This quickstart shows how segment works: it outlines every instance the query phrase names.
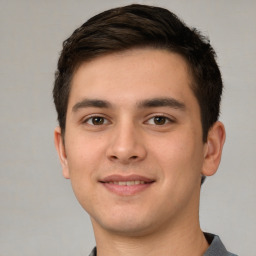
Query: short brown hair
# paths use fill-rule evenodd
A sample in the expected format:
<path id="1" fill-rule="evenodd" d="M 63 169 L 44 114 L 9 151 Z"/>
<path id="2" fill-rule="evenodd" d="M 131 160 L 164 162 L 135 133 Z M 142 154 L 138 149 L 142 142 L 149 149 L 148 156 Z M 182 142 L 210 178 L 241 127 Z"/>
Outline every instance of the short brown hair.
<path id="1" fill-rule="evenodd" d="M 63 48 L 58 63 L 58 69 L 55 75 L 55 82 L 53 92 L 54 101 L 58 115 L 58 119 L 63 135 L 65 131 L 66 114 L 72 77 L 75 71 L 83 62 L 108 54 L 133 48 L 150 47 L 160 49 L 165 49 L 180 54 L 187 62 L 192 74 L 193 80 L 192 89 L 198 101 L 200 107 L 203 132 L 203 142 L 207 140 L 208 131 L 214 123 L 218 120 L 222 90 L 223 86 L 220 72 L 215 59 L 215 52 L 207 39 L 203 36 L 194 28 L 190 28 L 183 23 L 177 16 L 164 8 L 135 4 L 105 11 L 91 18 L 80 27 L 74 31 L 72 35 L 63 42 Z"/>

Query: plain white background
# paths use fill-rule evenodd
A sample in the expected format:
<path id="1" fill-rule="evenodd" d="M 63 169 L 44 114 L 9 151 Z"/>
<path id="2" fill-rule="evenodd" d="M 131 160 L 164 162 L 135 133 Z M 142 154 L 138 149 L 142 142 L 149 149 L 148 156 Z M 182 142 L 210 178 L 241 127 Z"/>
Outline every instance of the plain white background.
<path id="1" fill-rule="evenodd" d="M 73 31 L 90 17 L 106 9 L 137 2 L 127 1 L 45 0 L 38 1 L 26 0 L 0 0 L 0 121 L 1 127 L 0 142 L 0 256 L 65 256 L 72 255 L 87 256 L 94 245 L 93 233 L 89 218 L 76 201 L 69 182 L 62 177 L 61 170 L 53 144 L 53 131 L 57 123 L 51 92 L 58 58 L 62 43 Z M 189 1 L 169 0 L 157 1 L 136 1 L 139 3 L 152 4 L 168 8 L 182 18 L 186 23 L 199 29 L 209 37 L 218 55 L 218 62 L 222 71 L 225 87 L 223 98 L 221 120 L 226 124 L 227 137 L 221 165 L 217 174 L 207 179 L 202 190 L 200 217 L 203 230 L 219 234 L 228 249 L 240 255 L 255 256 L 256 206 L 256 113 L 256 69 L 256 2 L 252 0 L 243 1 L 233 0 L 194 0 Z"/>

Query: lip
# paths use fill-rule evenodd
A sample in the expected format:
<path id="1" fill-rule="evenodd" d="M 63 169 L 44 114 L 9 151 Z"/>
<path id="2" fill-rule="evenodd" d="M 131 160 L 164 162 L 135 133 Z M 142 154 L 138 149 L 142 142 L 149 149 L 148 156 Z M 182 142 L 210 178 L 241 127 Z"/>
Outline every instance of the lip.
<path id="1" fill-rule="evenodd" d="M 155 180 L 144 176 L 136 175 L 130 175 L 126 176 L 120 175 L 111 175 L 106 177 L 99 181 L 107 190 L 117 195 L 122 196 L 130 196 L 135 195 L 149 188 L 155 181 Z M 128 185 L 124 183 L 128 183 L 130 185 Z M 138 181 L 140 181 L 139 185 Z M 135 181 L 135 183 L 132 182 Z"/>

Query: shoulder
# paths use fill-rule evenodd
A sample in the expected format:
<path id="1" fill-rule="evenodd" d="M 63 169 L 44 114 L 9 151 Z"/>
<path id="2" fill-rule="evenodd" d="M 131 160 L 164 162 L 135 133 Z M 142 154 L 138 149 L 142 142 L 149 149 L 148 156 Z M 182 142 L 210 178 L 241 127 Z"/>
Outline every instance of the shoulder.
<path id="1" fill-rule="evenodd" d="M 238 256 L 238 255 L 228 252 L 224 245 L 219 237 L 219 236 L 212 234 L 208 233 L 204 233 L 205 236 L 207 240 L 210 245 L 208 249 L 205 253 L 204 256 Z"/>
<path id="2" fill-rule="evenodd" d="M 89 255 L 90 256 L 96 256 L 97 255 L 97 251 L 96 246 L 91 252 Z"/>

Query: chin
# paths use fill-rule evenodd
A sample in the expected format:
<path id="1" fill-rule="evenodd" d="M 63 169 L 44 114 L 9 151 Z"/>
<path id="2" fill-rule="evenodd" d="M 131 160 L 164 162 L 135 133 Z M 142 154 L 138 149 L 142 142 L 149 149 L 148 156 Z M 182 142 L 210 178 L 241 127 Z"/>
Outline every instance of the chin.
<path id="1" fill-rule="evenodd" d="M 144 236 L 150 233 L 150 226 L 142 226 L 141 223 L 138 225 L 132 225 L 134 226 L 126 225 L 122 225 L 118 227 L 110 227 L 106 230 L 108 231 L 115 234 L 120 236 L 133 237 L 139 237 Z"/>
<path id="2" fill-rule="evenodd" d="M 138 218 L 139 215 L 136 217 L 132 215 L 128 216 L 123 216 L 118 218 L 102 219 L 92 219 L 93 226 L 98 229 L 104 230 L 107 232 L 112 233 L 117 235 L 134 237 L 137 236 L 141 236 L 145 235 L 150 232 L 150 230 L 153 226 L 151 222 L 149 221 L 145 221 L 145 219 Z"/>

